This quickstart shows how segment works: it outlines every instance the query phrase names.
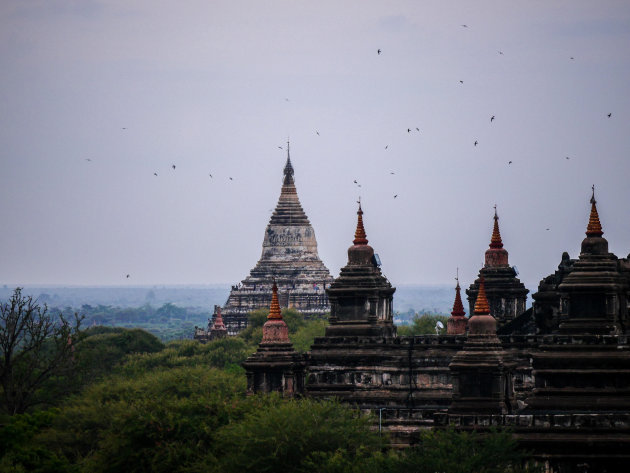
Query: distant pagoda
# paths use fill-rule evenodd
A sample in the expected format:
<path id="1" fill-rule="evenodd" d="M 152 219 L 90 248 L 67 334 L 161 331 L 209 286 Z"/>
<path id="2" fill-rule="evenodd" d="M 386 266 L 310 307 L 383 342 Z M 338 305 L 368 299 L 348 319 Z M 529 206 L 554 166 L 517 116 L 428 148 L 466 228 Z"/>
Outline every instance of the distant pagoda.
<path id="1" fill-rule="evenodd" d="M 265 232 L 261 257 L 248 276 L 238 285 L 233 286 L 227 301 L 221 312 L 229 335 L 235 335 L 247 326 L 247 314 L 254 310 L 269 307 L 272 299 L 272 289 L 275 279 L 278 289 L 278 298 L 280 306 L 286 308 L 294 308 L 306 316 L 315 316 L 330 312 L 330 305 L 325 290 L 333 280 L 328 269 L 319 258 L 315 233 L 299 201 L 294 180 L 294 170 L 290 159 L 289 146 L 287 142 L 287 160 L 284 169 L 283 183 L 278 203 Z M 217 305 L 211 325 L 217 315 Z"/>

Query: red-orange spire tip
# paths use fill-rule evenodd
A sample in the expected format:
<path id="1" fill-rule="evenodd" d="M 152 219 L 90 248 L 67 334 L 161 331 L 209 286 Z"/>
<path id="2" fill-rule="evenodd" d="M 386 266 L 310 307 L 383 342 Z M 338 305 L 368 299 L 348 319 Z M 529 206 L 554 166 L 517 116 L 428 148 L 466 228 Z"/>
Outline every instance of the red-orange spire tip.
<path id="1" fill-rule="evenodd" d="M 364 228 L 363 223 L 362 217 L 363 213 L 360 202 L 359 200 L 359 207 L 357 213 L 358 217 L 357 226 L 355 233 L 355 238 L 353 241 L 353 245 L 367 245 L 368 241 L 366 237 L 366 233 Z"/>
<path id="2" fill-rule="evenodd" d="M 278 288 L 274 279 L 272 290 L 272 297 L 268 319 L 282 319 L 281 311 L 280 309 L 278 297 Z"/>
<path id="3" fill-rule="evenodd" d="M 490 244 L 490 248 L 497 249 L 503 248 L 503 245 L 499 229 L 499 225 L 498 222 L 499 218 L 497 214 L 496 205 L 494 207 L 495 211 L 494 218 L 494 224 L 493 231 Z"/>
<path id="4" fill-rule="evenodd" d="M 490 315 L 490 310 L 488 302 L 486 295 L 485 286 L 485 281 L 482 275 L 480 280 L 479 291 L 475 302 L 474 311 L 474 315 Z"/>
<path id="5" fill-rule="evenodd" d="M 587 227 L 586 234 L 589 237 L 601 237 L 604 233 L 600 222 L 596 206 L 596 202 L 594 194 L 594 184 L 592 190 L 592 196 L 590 200 L 591 206 L 591 210 Z"/>
<path id="6" fill-rule="evenodd" d="M 463 305 L 461 298 L 459 281 L 457 278 L 456 293 L 456 294 L 452 312 L 450 313 L 454 317 L 461 316 L 461 317 L 465 316 L 465 313 Z"/>

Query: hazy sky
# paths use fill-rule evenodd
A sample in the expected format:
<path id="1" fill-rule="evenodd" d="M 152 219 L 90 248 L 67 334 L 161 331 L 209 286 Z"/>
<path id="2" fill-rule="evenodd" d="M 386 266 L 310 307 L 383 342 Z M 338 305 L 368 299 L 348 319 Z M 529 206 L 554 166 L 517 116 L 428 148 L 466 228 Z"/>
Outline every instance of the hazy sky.
<path id="1" fill-rule="evenodd" d="M 280 193 L 288 136 L 299 198 L 316 231 L 320 256 L 335 277 L 345 263 L 356 223 L 356 201 L 361 195 L 368 238 L 383 262 L 382 270 L 394 285 L 409 283 L 453 283 L 457 266 L 464 287 L 476 277 L 490 240 L 494 204 L 499 210 L 501 234 L 511 261 L 530 290 L 559 264 L 562 250 L 577 258 L 588 219 L 591 185 L 595 184 L 600 217 L 611 251 L 624 258 L 630 251 L 630 1 L 309 1 L 3 0 L 0 4 L 0 284 L 178 284 L 235 283 L 246 277 L 260 256 L 264 231 Z"/>

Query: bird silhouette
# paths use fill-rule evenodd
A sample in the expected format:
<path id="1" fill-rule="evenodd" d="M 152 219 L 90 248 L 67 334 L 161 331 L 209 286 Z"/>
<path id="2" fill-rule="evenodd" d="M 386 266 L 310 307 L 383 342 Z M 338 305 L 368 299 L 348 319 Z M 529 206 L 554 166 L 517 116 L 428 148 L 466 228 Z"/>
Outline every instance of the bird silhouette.
<path id="1" fill-rule="evenodd" d="M 462 80 L 458 81 L 462 84 L 465 82 Z"/>
<path id="2" fill-rule="evenodd" d="M 392 197 L 395 199 L 396 199 L 398 195 L 397 194 Z"/>
<path id="3" fill-rule="evenodd" d="M 130 274 L 128 274 L 127 273 L 126 278 L 130 278 Z"/>
<path id="4" fill-rule="evenodd" d="M 390 172 L 391 176 L 392 175 L 396 174 L 394 172 Z"/>
<path id="5" fill-rule="evenodd" d="M 209 177 L 213 178 L 212 174 L 209 173 Z"/>
<path id="6" fill-rule="evenodd" d="M 503 52 L 502 51 L 498 51 L 499 54 L 502 55 L 503 55 Z"/>
<path id="7" fill-rule="evenodd" d="M 377 51 L 378 56 L 379 55 L 381 54 L 381 50 L 379 48 Z"/>
<path id="8" fill-rule="evenodd" d="M 409 127 L 407 130 L 408 134 L 411 130 Z"/>
<path id="9" fill-rule="evenodd" d="M 508 165 L 511 165 L 512 163 L 511 159 L 508 163 Z"/>
<path id="10" fill-rule="evenodd" d="M 549 231 L 550 229 L 551 228 L 546 228 L 546 231 Z"/>
<path id="11" fill-rule="evenodd" d="M 316 133 L 319 137 L 320 133 L 317 131 L 316 132 Z"/>
<path id="12" fill-rule="evenodd" d="M 478 141 L 475 141 L 474 144 L 474 146 L 477 146 L 478 145 Z"/>
<path id="13" fill-rule="evenodd" d="M 283 147 L 279 146 L 278 147 L 279 149 L 283 149 Z"/>
<path id="14" fill-rule="evenodd" d="M 228 177 L 230 178 L 228 179 L 232 181 L 234 179 L 232 177 Z"/>
<path id="15" fill-rule="evenodd" d="M 91 158 L 85 158 L 86 161 L 91 162 L 92 161 Z"/>
<path id="16" fill-rule="evenodd" d="M 574 57 L 570 57 L 571 60 L 574 60 Z"/>
<path id="17" fill-rule="evenodd" d="M 609 119 L 610 118 L 611 118 L 612 113 L 610 113 L 607 115 Z"/>
<path id="18" fill-rule="evenodd" d="M 158 176 L 157 172 L 154 172 L 153 174 L 154 176 Z"/>
<path id="19" fill-rule="evenodd" d="M 465 24 L 460 25 L 465 28 L 469 27 Z"/>
<path id="20" fill-rule="evenodd" d="M 357 180 L 352 181 L 356 184 L 357 184 Z"/>
<path id="21" fill-rule="evenodd" d="M 122 130 L 126 130 L 127 128 L 126 127 L 122 127 Z"/>
<path id="22" fill-rule="evenodd" d="M 173 171 L 174 170 L 176 169 L 176 165 L 173 164 L 172 167 Z"/>
<path id="23" fill-rule="evenodd" d="M 385 147 L 386 151 L 388 149 L 388 145 L 386 145 Z"/>
<path id="24" fill-rule="evenodd" d="M 490 122 L 492 122 L 495 118 L 494 114 L 492 117 L 491 115 Z"/>
<path id="25" fill-rule="evenodd" d="M 571 158 L 567 156 L 567 157 L 564 158 L 567 160 L 569 160 Z"/>
<path id="26" fill-rule="evenodd" d="M 416 127 L 416 131 L 420 132 L 418 131 L 420 131 L 418 127 Z"/>

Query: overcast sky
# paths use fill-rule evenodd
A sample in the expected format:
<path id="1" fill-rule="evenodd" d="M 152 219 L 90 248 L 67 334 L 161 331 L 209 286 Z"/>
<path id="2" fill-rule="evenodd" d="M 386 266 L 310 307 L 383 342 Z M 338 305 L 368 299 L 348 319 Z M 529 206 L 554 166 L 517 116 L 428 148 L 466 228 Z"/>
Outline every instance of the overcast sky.
<path id="1" fill-rule="evenodd" d="M 48 284 L 111 285 L 235 283 L 245 278 L 260 256 L 265 227 L 279 196 L 288 137 L 299 198 L 314 227 L 322 259 L 335 278 L 346 261 L 356 222 L 356 200 L 361 197 L 368 240 L 382 259 L 382 271 L 394 285 L 413 283 L 453 284 L 457 267 L 464 287 L 476 277 L 491 238 L 493 206 L 498 208 L 503 242 L 526 287 L 534 291 L 539 280 L 555 270 L 564 251 L 577 258 L 588 220 L 591 185 L 595 184 L 600 218 L 612 252 L 623 258 L 630 252 L 630 1 L 309 1 L 3 0 L 0 4 L 0 284 Z"/>

